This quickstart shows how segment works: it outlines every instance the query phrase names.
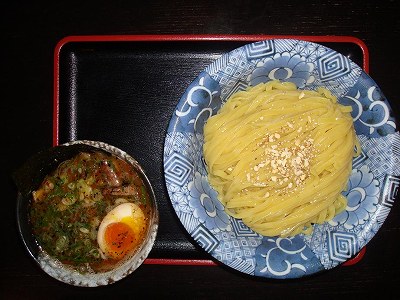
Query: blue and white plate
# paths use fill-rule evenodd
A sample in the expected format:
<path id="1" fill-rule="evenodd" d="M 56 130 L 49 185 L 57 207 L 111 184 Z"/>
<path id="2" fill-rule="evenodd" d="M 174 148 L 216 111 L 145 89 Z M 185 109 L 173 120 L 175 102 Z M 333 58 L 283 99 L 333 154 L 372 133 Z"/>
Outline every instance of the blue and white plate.
<path id="1" fill-rule="evenodd" d="M 372 239 L 382 225 L 393 206 L 400 183 L 400 142 L 399 129 L 388 101 L 372 78 L 350 59 L 331 49 L 316 43 L 291 39 L 275 39 L 251 43 L 227 53 L 204 69 L 183 94 L 170 120 L 164 147 L 164 168 L 166 185 L 172 205 L 183 226 L 198 244 L 215 259 L 232 268 L 247 274 L 261 277 L 282 279 L 302 277 L 333 268 L 352 258 Z M 338 215 L 331 221 L 321 225 L 315 225 L 311 236 L 301 234 L 291 238 L 279 238 L 260 235 L 251 230 L 238 219 L 228 216 L 217 198 L 217 194 L 208 183 L 202 148 L 203 144 L 203 127 L 208 118 L 216 113 L 230 95 L 249 86 L 275 79 L 293 82 L 301 89 L 313 89 L 322 86 L 330 90 L 342 103 L 353 107 L 354 125 L 362 146 L 362 154 L 353 161 L 353 169 L 349 182 L 349 190 L 343 193 L 349 201 L 345 211 Z"/>

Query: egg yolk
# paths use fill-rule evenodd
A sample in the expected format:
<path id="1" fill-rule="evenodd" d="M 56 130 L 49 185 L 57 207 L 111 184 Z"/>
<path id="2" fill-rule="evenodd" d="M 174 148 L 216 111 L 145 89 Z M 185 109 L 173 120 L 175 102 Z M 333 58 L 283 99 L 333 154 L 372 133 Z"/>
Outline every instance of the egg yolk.
<path id="1" fill-rule="evenodd" d="M 125 223 L 121 222 L 115 222 L 117 223 L 112 223 L 107 226 L 105 230 L 105 242 L 107 245 L 108 253 L 112 258 L 117 259 L 121 259 L 134 248 L 135 243 L 136 239 L 133 231 L 130 226 Z"/>

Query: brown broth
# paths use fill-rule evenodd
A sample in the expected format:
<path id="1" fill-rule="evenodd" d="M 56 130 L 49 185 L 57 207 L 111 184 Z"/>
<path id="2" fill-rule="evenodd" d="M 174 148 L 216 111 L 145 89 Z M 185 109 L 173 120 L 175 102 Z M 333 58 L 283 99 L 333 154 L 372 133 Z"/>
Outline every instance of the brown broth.
<path id="1" fill-rule="evenodd" d="M 125 161 L 111 154 L 100 151 L 82 152 L 70 159 L 60 164 L 55 171 L 47 175 L 37 190 L 33 192 L 33 197 L 30 207 L 30 221 L 32 225 L 34 236 L 43 250 L 56 259 L 81 271 L 88 270 L 100 272 L 112 269 L 118 261 L 104 258 L 101 254 L 97 240 L 97 232 L 100 223 L 107 213 L 123 201 L 135 203 L 142 209 L 145 216 L 145 229 L 141 238 L 143 240 L 148 228 L 152 206 L 149 200 L 150 196 L 143 181 L 134 167 Z"/>

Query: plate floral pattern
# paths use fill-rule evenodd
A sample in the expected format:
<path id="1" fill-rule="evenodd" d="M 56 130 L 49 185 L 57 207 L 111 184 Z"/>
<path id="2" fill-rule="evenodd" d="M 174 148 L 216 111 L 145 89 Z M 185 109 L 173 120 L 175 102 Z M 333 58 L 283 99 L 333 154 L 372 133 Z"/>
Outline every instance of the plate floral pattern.
<path id="1" fill-rule="evenodd" d="M 183 226 L 197 243 L 215 259 L 234 269 L 250 275 L 269 278 L 299 278 L 336 267 L 356 255 L 374 236 L 382 225 L 395 201 L 400 185 L 400 138 L 398 125 L 388 101 L 372 78 L 350 59 L 331 49 L 316 43 L 291 39 L 276 39 L 257 42 L 235 49 L 221 57 L 204 69 L 183 94 L 170 120 L 164 147 L 164 169 L 166 185 L 172 205 Z M 353 160 L 353 170 L 349 180 L 348 189 L 342 193 L 349 199 L 347 209 L 329 222 L 315 226 L 312 234 L 307 236 L 302 234 L 289 238 L 263 236 L 251 230 L 238 219 L 228 216 L 217 198 L 217 194 L 208 183 L 206 169 L 202 154 L 203 136 L 203 126 L 210 116 L 216 114 L 218 110 L 232 94 L 247 87 L 276 79 L 293 82 L 298 88 L 313 89 L 322 86 L 330 90 L 342 103 L 353 107 L 352 114 L 356 131 L 361 143 L 362 154 Z"/>

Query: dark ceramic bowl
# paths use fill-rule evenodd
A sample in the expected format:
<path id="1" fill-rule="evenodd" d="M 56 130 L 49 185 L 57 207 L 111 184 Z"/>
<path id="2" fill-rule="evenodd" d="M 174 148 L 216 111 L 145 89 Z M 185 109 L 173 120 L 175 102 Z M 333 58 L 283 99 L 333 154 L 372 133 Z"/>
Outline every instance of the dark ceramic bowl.
<path id="1" fill-rule="evenodd" d="M 125 152 L 115 147 L 102 142 L 83 140 L 81 141 L 76 141 L 53 147 L 45 151 L 38 153 L 32 157 L 20 168 L 14 174 L 14 180 L 18 188 L 17 203 L 17 223 L 19 232 L 23 242 L 28 252 L 44 272 L 56 279 L 67 284 L 78 286 L 93 287 L 110 284 L 122 279 L 137 269 L 147 257 L 153 246 L 157 235 L 158 227 L 159 214 L 154 192 L 151 184 L 143 169 L 136 160 Z M 127 259 L 118 264 L 111 271 L 101 272 L 81 273 L 76 270 L 65 265 L 45 252 L 35 238 L 32 231 L 30 222 L 28 217 L 30 204 L 32 200 L 32 192 L 40 185 L 44 178 L 62 162 L 73 157 L 80 152 L 98 150 L 110 153 L 126 161 L 133 166 L 141 178 L 149 194 L 151 209 L 150 223 L 143 242 L 135 253 Z"/>

